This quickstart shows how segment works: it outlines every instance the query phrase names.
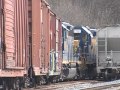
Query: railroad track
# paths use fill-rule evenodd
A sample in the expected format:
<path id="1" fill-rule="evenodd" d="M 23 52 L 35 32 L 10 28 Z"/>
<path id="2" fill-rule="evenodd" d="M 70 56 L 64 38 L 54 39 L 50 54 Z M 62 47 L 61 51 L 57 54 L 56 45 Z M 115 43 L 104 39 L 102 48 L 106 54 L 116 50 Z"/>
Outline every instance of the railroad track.
<path id="1" fill-rule="evenodd" d="M 98 81 L 92 80 L 79 80 L 81 81 L 76 81 L 62 82 L 49 85 L 45 85 L 39 86 L 35 89 L 26 89 L 29 90 L 120 90 L 120 80 L 113 81 L 109 82 Z M 113 89 L 112 89 L 110 88 L 115 88 Z M 118 89 L 114 89 L 116 88 Z"/>
<path id="2" fill-rule="evenodd" d="M 119 86 L 120 86 L 120 80 L 112 81 L 110 82 L 97 83 L 97 84 L 94 84 L 89 87 L 86 87 L 87 88 L 79 89 L 79 90 L 120 90 L 120 87 Z M 111 88 L 114 88 L 114 89 L 111 89 Z M 117 87 L 117 88 L 116 88 Z M 119 89 L 118 89 L 119 88 Z"/>
<path id="3" fill-rule="evenodd" d="M 110 85 L 97 87 L 85 89 L 82 90 L 120 90 L 120 86 L 119 88 L 120 84 L 113 84 L 115 85 Z"/>
<path id="4" fill-rule="evenodd" d="M 78 83 L 77 85 L 77 83 L 74 85 L 72 85 L 68 87 L 67 86 L 60 89 L 55 89 L 58 90 L 120 90 L 120 80 L 115 80 L 117 81 L 105 82 L 95 82 L 97 81 L 93 82 L 88 82 L 80 84 Z M 112 88 L 116 88 L 116 87 L 119 89 L 109 89 Z"/>
<path id="5" fill-rule="evenodd" d="M 89 83 L 93 84 L 102 82 L 103 81 L 89 80 L 82 80 L 78 81 L 69 81 L 56 83 L 49 85 L 45 85 L 37 86 L 37 88 L 33 88 L 25 89 L 23 90 L 56 90 L 61 89 L 61 90 L 71 87 L 71 86 L 80 85 L 84 84 Z M 71 88 L 71 90 L 72 90 L 72 89 Z"/>

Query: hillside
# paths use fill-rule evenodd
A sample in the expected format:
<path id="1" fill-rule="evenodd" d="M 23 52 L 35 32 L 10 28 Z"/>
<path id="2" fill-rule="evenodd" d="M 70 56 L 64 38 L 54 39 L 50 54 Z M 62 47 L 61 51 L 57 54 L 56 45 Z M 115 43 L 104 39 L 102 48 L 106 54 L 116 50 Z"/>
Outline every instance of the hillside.
<path id="1" fill-rule="evenodd" d="M 74 25 L 87 25 L 93 27 L 99 27 L 114 24 L 119 24 L 120 22 L 120 0 L 47 0 L 51 6 L 51 9 L 63 20 L 73 24 Z"/>

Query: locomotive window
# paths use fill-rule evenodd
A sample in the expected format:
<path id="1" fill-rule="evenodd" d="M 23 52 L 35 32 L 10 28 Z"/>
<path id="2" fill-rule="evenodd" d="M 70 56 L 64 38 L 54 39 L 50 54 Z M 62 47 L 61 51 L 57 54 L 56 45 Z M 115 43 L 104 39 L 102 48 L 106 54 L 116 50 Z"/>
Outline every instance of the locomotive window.
<path id="1" fill-rule="evenodd" d="M 80 38 L 80 33 L 74 33 L 74 40 L 79 40 Z"/>

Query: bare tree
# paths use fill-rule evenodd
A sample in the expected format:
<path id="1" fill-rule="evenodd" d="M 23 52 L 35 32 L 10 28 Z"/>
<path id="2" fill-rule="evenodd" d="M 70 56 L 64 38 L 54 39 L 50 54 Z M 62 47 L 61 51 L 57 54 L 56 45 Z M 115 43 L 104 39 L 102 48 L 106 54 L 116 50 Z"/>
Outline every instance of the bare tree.
<path id="1" fill-rule="evenodd" d="M 58 16 L 62 18 L 62 20 L 72 23 L 74 25 L 88 25 L 94 27 L 99 27 L 107 25 L 115 24 L 119 24 L 120 22 L 120 1 L 118 0 L 47 0 L 50 4 L 53 10 Z"/>

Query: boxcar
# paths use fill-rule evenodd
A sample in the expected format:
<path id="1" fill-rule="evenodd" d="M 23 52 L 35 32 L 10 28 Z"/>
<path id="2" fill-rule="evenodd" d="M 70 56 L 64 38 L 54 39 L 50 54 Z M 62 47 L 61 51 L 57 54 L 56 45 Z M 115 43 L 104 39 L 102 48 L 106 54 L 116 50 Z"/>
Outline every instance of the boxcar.
<path id="1" fill-rule="evenodd" d="M 58 76 L 60 75 L 61 70 L 61 64 L 60 64 L 62 59 L 60 55 L 61 53 L 61 48 L 58 49 L 58 47 L 62 46 L 60 42 L 61 36 L 61 34 L 58 36 L 58 32 L 59 34 L 61 31 L 61 22 L 60 20 L 56 18 L 56 16 L 50 9 L 48 4 L 43 0 L 29 0 L 28 9 L 29 31 L 29 58 L 28 62 L 29 62 L 27 66 L 28 66 L 28 74 L 29 78 L 31 77 L 35 79 L 35 81 L 43 84 L 47 82 L 45 81 L 51 80 L 49 81 L 54 81 L 58 80 Z M 57 36 L 56 36 L 56 34 L 57 32 Z M 57 39 L 59 40 L 56 40 Z M 31 82 L 31 79 L 30 80 Z"/>
<path id="2" fill-rule="evenodd" d="M 62 49 L 61 51 L 62 45 L 61 41 L 62 39 L 62 32 L 61 34 L 62 31 L 60 18 L 59 20 L 54 13 L 50 10 L 49 14 L 50 12 L 50 67 L 49 71 L 50 81 L 57 82 L 55 81 L 59 81 L 61 70 L 62 55 Z"/>
<path id="3" fill-rule="evenodd" d="M 49 53 L 50 49 L 50 36 L 49 31 L 50 31 L 49 27 L 50 29 L 49 23 L 50 25 L 49 20 L 49 7 L 47 3 L 43 0 L 29 0 L 28 5 L 29 5 L 28 8 L 28 14 L 29 18 L 28 16 L 29 23 L 28 21 L 29 29 L 29 54 L 30 58 L 29 56 L 28 74 L 29 78 L 31 77 L 35 77 L 37 81 L 35 82 L 45 83 L 46 79 L 46 75 L 47 76 L 49 72 L 48 73 L 49 67 L 49 61 L 50 57 Z"/>
<path id="4" fill-rule="evenodd" d="M 40 48 L 41 48 L 40 46 L 41 42 L 40 44 L 41 36 L 40 34 L 41 30 L 41 16 L 40 18 L 41 12 L 41 0 L 29 0 L 28 16 L 29 22 L 28 21 L 29 29 L 29 55 L 30 53 L 29 58 L 29 65 L 27 66 L 32 67 L 33 67 L 35 74 L 35 75 L 39 75 L 41 74 L 37 72 L 40 72 L 41 63 L 40 60 L 41 59 L 40 56 Z"/>
<path id="5" fill-rule="evenodd" d="M 0 83 L 3 89 L 4 90 L 6 90 L 6 88 L 13 89 L 18 88 L 21 77 L 23 77 L 25 73 L 26 74 L 25 70 L 26 62 L 27 56 L 26 58 L 27 52 L 27 47 L 26 49 L 27 43 L 27 6 L 27 0 L 0 0 Z"/>
<path id="6" fill-rule="evenodd" d="M 2 86 L 3 90 L 10 89 L 20 89 L 20 86 L 24 84 L 24 86 L 36 85 L 35 84 L 35 83 L 44 84 L 52 77 L 52 81 L 54 81 L 58 80 L 61 72 L 62 52 L 62 47 L 61 42 L 62 36 L 61 23 L 60 19 L 56 18 L 56 15 L 50 10 L 49 6 L 45 0 L 0 0 L 0 85 Z"/>

